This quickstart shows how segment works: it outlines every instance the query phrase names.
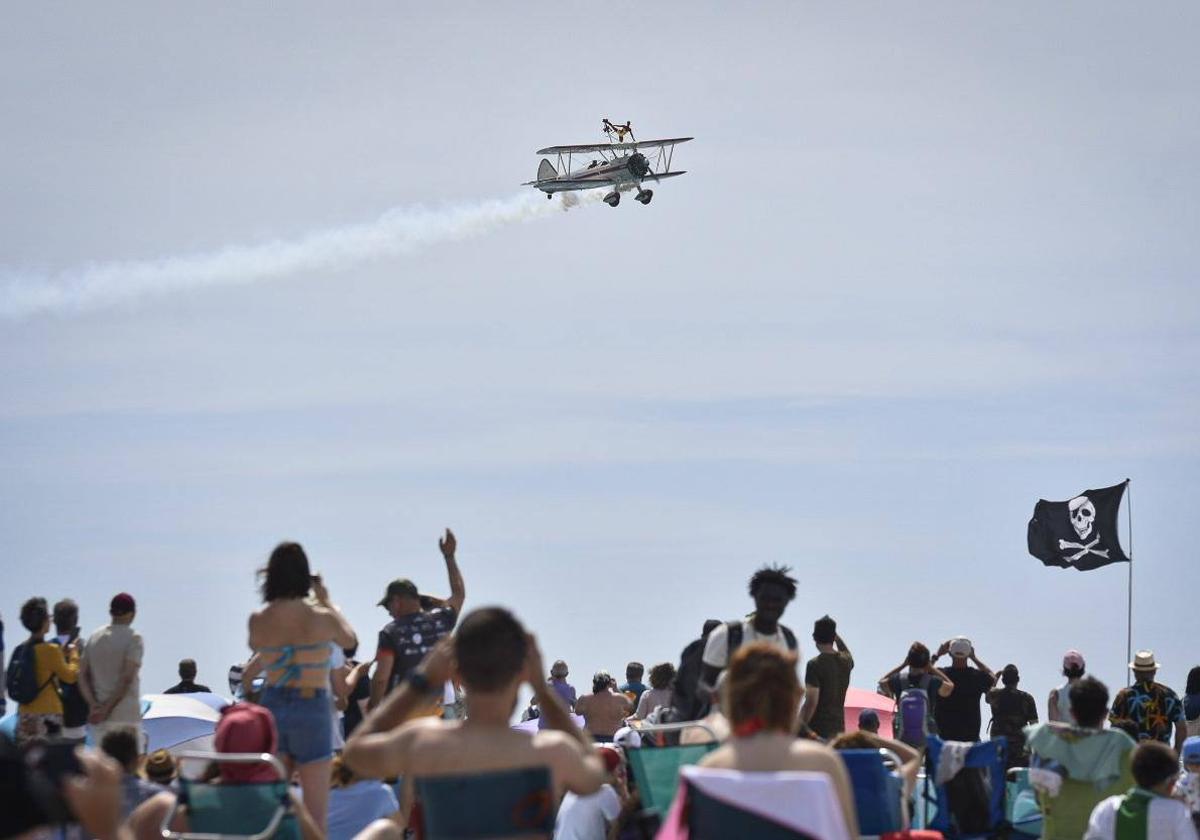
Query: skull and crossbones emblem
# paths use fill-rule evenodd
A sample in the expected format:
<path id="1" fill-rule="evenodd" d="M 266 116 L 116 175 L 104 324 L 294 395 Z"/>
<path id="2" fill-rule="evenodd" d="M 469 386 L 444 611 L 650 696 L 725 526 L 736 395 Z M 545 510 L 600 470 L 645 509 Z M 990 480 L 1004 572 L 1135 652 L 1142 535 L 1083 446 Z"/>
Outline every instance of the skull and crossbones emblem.
<path id="1" fill-rule="evenodd" d="M 1092 535 L 1096 511 L 1094 505 L 1085 494 L 1072 499 L 1067 503 L 1071 523 L 1081 542 L 1077 542 L 1059 539 L 1059 549 L 1065 551 L 1074 549 L 1075 553 L 1063 558 L 1071 562 L 1076 562 L 1089 554 L 1094 554 L 1106 560 L 1109 559 L 1109 549 L 1095 549 L 1100 540 L 1099 536 L 1095 536 L 1090 542 L 1082 542 Z"/>

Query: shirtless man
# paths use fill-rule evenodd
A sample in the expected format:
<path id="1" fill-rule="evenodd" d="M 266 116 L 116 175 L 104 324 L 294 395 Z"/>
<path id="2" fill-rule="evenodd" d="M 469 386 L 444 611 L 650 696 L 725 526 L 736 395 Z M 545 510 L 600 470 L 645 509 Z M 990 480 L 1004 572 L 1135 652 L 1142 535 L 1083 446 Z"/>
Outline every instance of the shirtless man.
<path id="1" fill-rule="evenodd" d="M 599 671 L 593 678 L 593 693 L 579 698 L 574 711 L 585 718 L 585 727 L 596 742 L 611 742 L 614 734 L 625 725 L 625 719 L 633 713 L 633 704 L 625 695 L 617 691 L 615 679 L 606 671 Z"/>
<path id="2" fill-rule="evenodd" d="M 597 791 L 605 779 L 604 768 L 585 734 L 577 728 L 554 690 L 545 681 L 543 663 L 535 641 L 510 612 L 500 608 L 481 608 L 464 616 L 454 637 L 440 642 L 419 666 L 355 730 L 345 746 L 344 760 L 356 773 L 367 778 L 405 777 L 405 814 L 411 799 L 411 781 L 418 777 L 458 775 L 542 766 L 550 768 L 557 798 L 566 790 L 585 795 Z M 430 692 L 441 691 L 445 680 L 456 672 L 466 690 L 467 720 L 445 721 L 433 718 L 408 719 L 425 705 Z M 510 728 L 509 722 L 516 705 L 518 690 L 524 682 L 532 688 L 548 728 L 532 736 Z"/>

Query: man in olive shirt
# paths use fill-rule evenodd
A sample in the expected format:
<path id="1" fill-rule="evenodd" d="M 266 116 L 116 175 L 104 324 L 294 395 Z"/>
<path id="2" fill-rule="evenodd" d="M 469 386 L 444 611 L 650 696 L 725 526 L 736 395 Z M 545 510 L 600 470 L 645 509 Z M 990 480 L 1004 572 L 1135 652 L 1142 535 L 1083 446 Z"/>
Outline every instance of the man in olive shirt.
<path id="1" fill-rule="evenodd" d="M 829 740 L 844 732 L 844 702 L 854 664 L 852 656 L 845 643 L 838 634 L 835 620 L 827 615 L 814 622 L 813 638 L 819 653 L 807 663 L 805 674 L 805 698 L 801 713 L 802 721 L 822 739 Z"/>

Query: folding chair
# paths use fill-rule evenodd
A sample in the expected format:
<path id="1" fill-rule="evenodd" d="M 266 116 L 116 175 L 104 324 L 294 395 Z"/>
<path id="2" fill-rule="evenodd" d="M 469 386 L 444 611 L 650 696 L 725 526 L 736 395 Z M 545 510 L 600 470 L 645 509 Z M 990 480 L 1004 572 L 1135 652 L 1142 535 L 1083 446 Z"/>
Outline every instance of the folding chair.
<path id="1" fill-rule="evenodd" d="M 639 793 L 644 817 L 652 817 L 661 820 L 670 808 L 679 786 L 680 771 L 682 767 L 696 764 L 706 755 L 718 748 L 717 735 L 709 725 L 699 721 L 663 724 L 648 724 L 638 727 L 639 734 L 651 734 L 677 732 L 690 728 L 701 728 L 714 738 L 711 742 L 703 744 L 635 748 L 626 750 L 626 757 L 634 785 Z"/>
<path id="2" fill-rule="evenodd" d="M 456 776 L 430 776 L 415 779 L 417 802 L 412 815 L 417 838 L 428 840 L 473 840 L 477 838 L 501 838 L 520 834 L 550 837 L 554 830 L 557 806 L 549 768 L 543 766 L 504 771 Z"/>
<path id="3" fill-rule="evenodd" d="M 1006 785 L 1006 817 L 1014 835 L 1018 837 L 1038 838 L 1042 835 L 1043 819 L 1035 792 L 1029 780 L 1029 768 L 1009 768 Z"/>
<path id="4" fill-rule="evenodd" d="M 1005 776 L 1006 744 L 1002 739 L 975 743 L 967 750 L 962 770 L 944 784 L 938 786 L 934 781 L 946 742 L 932 734 L 928 739 L 926 755 L 926 782 L 923 797 L 937 807 L 927 824 L 928 828 L 940 831 L 948 838 L 961 839 L 990 837 L 1005 826 Z"/>
<path id="5" fill-rule="evenodd" d="M 800 772 L 745 772 L 689 767 L 682 770 L 683 805 L 682 818 L 686 822 L 689 840 L 727 840 L 731 838 L 753 838 L 757 840 L 851 840 L 843 812 L 830 778 L 824 773 Z"/>
<path id="6" fill-rule="evenodd" d="M 838 751 L 846 767 L 851 780 L 860 834 L 865 837 L 872 837 L 907 829 L 909 825 L 906 799 L 903 793 L 903 781 L 899 773 L 902 762 L 894 752 L 886 749 L 854 749 Z"/>
<path id="7" fill-rule="evenodd" d="M 292 801 L 284 767 L 274 755 L 250 753 L 181 752 L 178 756 L 179 761 L 200 760 L 239 764 L 266 764 L 274 769 L 279 778 L 275 781 L 239 784 L 229 783 L 214 784 L 201 782 L 181 775 L 178 780 L 179 788 L 175 803 L 162 822 L 161 835 L 166 840 L 286 840 L 300 840 L 299 826 L 292 809 Z M 186 808 L 189 829 L 181 832 L 171 831 L 170 825 L 181 808 Z"/>

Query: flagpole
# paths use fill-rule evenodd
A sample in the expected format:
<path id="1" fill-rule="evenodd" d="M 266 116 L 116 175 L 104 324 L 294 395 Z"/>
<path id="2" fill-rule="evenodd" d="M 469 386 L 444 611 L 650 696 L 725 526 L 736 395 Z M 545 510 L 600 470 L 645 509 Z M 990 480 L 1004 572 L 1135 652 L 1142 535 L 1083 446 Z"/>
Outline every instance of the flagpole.
<path id="1" fill-rule="evenodd" d="M 1127 613 L 1127 653 L 1126 657 L 1127 669 L 1127 680 L 1131 685 L 1132 679 L 1128 663 L 1132 662 L 1132 610 L 1133 602 L 1132 598 L 1133 578 L 1133 544 L 1132 511 L 1130 486 L 1131 482 L 1127 477 L 1126 484 L 1126 502 L 1129 545 L 1128 582 L 1127 590 L 1128 594 Z"/>

